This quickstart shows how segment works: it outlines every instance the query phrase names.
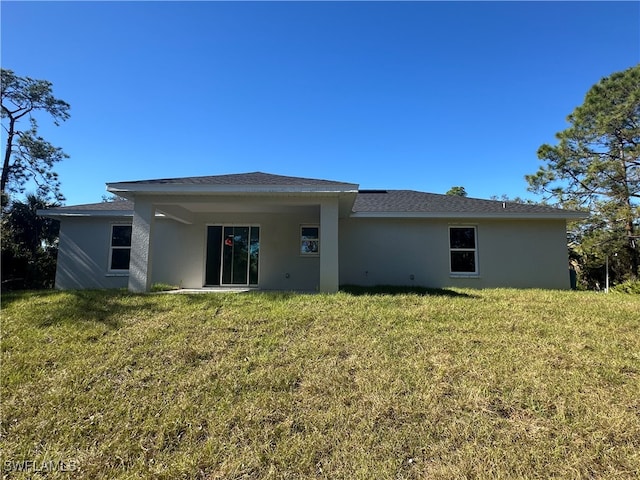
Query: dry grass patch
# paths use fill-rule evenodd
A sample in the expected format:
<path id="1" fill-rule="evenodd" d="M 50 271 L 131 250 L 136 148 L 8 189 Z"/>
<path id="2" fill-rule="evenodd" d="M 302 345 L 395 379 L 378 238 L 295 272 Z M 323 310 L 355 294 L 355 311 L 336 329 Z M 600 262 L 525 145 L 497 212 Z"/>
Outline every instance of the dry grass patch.
<path id="1" fill-rule="evenodd" d="M 210 295 L 132 295 L 120 292 L 66 292 L 4 295 L 2 318 L 2 463 L 20 461 L 74 461 L 74 473 L 50 472 L 46 478 L 274 478 L 417 478 L 637 478 L 640 472 L 640 297 L 569 292 L 498 290 L 365 294 L 355 291 L 333 295 L 310 295 L 258 293 Z M 33 473 L 4 472 L 12 478 L 31 478 Z"/>

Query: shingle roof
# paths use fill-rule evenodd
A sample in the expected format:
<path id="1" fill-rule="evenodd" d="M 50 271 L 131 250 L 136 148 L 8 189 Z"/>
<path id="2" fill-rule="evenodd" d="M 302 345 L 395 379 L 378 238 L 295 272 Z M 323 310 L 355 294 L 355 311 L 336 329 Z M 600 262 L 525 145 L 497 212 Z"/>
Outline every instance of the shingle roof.
<path id="1" fill-rule="evenodd" d="M 358 190 L 351 213 L 355 216 L 397 216 L 471 218 L 477 217 L 508 218 L 583 218 L 585 214 L 537 204 L 526 204 L 429 193 L 410 190 Z M 259 172 L 252 173 L 168 179 L 147 180 L 123 183 L 143 185 L 169 185 L 178 192 L 182 191 L 181 184 L 188 190 L 192 185 L 203 186 L 208 190 L 208 186 L 235 187 L 241 192 L 243 186 L 247 186 L 247 191 L 256 186 L 299 187 L 304 191 L 307 186 L 312 192 L 314 187 L 331 186 L 339 186 L 338 191 L 347 186 L 352 192 L 358 185 L 341 182 L 276 175 Z M 119 201 L 60 207 L 41 212 L 47 215 L 86 215 L 107 216 L 130 215 L 133 210 L 133 201 Z M 137 191 L 135 186 L 130 190 Z"/>
<path id="2" fill-rule="evenodd" d="M 497 201 L 456 196 L 421 192 L 409 190 L 378 190 L 372 191 L 362 190 L 358 193 L 352 212 L 365 214 L 386 213 L 445 214 L 492 215 L 506 216 L 513 215 L 562 215 L 575 213 L 544 205 Z"/>
<path id="3" fill-rule="evenodd" d="M 358 193 L 352 210 L 353 214 L 368 216 L 403 214 L 421 216 L 433 216 L 442 217 L 451 216 L 460 217 L 465 216 L 471 218 L 476 216 L 509 217 L 518 217 L 522 218 L 539 216 L 565 218 L 585 216 L 583 214 L 542 205 L 516 203 L 437 194 L 406 190 L 383 190 L 369 191 L 365 190 Z M 39 214 L 56 215 L 130 215 L 134 207 L 133 202 L 125 200 L 58 207 L 39 212 Z"/>
<path id="4" fill-rule="evenodd" d="M 100 215 L 104 216 L 113 215 L 117 216 L 133 212 L 134 204 L 132 201 L 124 200 L 116 200 L 116 201 L 87 204 L 64 206 L 57 207 L 44 210 L 39 210 L 38 214 L 54 215 L 58 214 L 67 215 Z"/>
<path id="5" fill-rule="evenodd" d="M 141 184 L 162 185 L 241 185 L 264 186 L 312 186 L 335 185 L 344 185 L 350 183 L 328 180 L 286 176 L 271 174 L 260 172 L 252 172 L 250 173 L 221 175 L 211 176 L 189 177 L 118 182 L 111 183 Z"/>
<path id="6" fill-rule="evenodd" d="M 103 202 L 97 203 L 76 205 L 72 206 L 64 207 L 59 208 L 72 208 L 76 210 L 104 211 L 122 211 L 133 210 L 135 204 L 131 201 L 125 200 L 117 200 L 113 201 Z"/>

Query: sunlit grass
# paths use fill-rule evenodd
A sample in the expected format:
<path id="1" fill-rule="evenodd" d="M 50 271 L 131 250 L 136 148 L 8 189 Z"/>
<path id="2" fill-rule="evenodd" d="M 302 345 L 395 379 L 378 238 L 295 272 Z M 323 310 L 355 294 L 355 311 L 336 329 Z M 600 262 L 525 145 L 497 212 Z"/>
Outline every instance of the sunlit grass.
<path id="1" fill-rule="evenodd" d="M 2 301 L 2 461 L 72 461 L 79 467 L 70 478 L 343 478 L 637 478 L 640 474 L 640 296 L 571 292 L 495 290 L 376 291 L 374 296 L 356 288 L 336 295 L 261 293 L 194 295 L 132 295 L 121 292 L 66 292 L 4 295 Z M 67 478 L 70 473 L 54 472 L 46 478 Z M 31 478 L 31 474 L 10 473 L 11 478 Z"/>

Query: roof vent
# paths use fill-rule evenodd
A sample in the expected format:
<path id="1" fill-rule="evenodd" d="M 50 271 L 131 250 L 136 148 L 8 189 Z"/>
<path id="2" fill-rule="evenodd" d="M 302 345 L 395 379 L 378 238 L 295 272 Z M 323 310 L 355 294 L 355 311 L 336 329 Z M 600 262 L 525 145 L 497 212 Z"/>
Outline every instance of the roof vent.
<path id="1" fill-rule="evenodd" d="M 363 189 L 359 190 L 358 189 L 358 193 L 367 194 L 385 194 L 389 192 L 386 190 L 373 190 L 367 189 L 361 190 Z"/>

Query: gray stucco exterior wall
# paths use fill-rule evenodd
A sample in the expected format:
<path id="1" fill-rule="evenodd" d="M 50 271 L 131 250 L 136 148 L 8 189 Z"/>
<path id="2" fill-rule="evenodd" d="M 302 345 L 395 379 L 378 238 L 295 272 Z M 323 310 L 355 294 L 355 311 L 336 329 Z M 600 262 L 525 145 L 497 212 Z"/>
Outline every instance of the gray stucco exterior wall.
<path id="1" fill-rule="evenodd" d="M 222 213 L 197 215 L 193 224 L 183 224 L 167 218 L 156 218 L 153 234 L 153 266 L 150 283 L 165 283 L 186 288 L 202 288 L 205 282 L 206 246 L 207 226 L 212 225 L 260 226 L 259 287 L 268 290 L 286 290 L 319 291 L 320 260 L 318 256 L 305 257 L 300 255 L 300 225 L 319 225 L 319 211 L 305 211 L 300 213 L 278 214 Z M 111 224 L 131 224 L 131 218 L 118 218 L 66 217 L 61 219 L 61 224 L 56 284 L 57 289 L 114 288 L 127 288 L 129 281 L 129 274 L 109 272 L 109 259 Z"/>
<path id="2" fill-rule="evenodd" d="M 503 287 L 569 289 L 568 257 L 565 220 L 509 220 L 457 219 L 451 222 L 445 219 L 347 218 L 340 222 L 340 284 L 373 285 L 413 285 L 437 288 L 453 287 L 490 288 Z M 458 275 L 450 273 L 449 252 L 449 226 L 474 226 L 477 230 L 477 253 L 478 275 Z"/>
<path id="3" fill-rule="evenodd" d="M 474 219 L 449 221 L 445 219 L 373 218 L 341 218 L 338 223 L 340 284 L 375 285 L 415 285 L 438 288 L 453 287 L 487 288 L 502 287 L 566 289 L 570 287 L 569 279 L 565 220 L 496 220 Z M 319 225 L 320 219 L 319 207 L 284 213 L 202 213 L 195 215 L 192 225 L 157 216 L 154 229 L 152 283 L 162 282 L 188 288 L 201 288 L 205 283 L 207 225 L 252 225 L 260 228 L 259 287 L 268 290 L 318 291 L 320 287 L 320 257 L 300 255 L 300 225 Z M 56 288 L 63 289 L 100 288 L 127 288 L 129 279 L 127 274 L 108 272 L 111 224 L 131 223 L 131 217 L 64 217 L 61 222 Z M 454 225 L 474 226 L 477 230 L 477 248 L 478 276 L 450 275 L 448 228 Z"/>
<path id="4" fill-rule="evenodd" d="M 59 289 L 114 288 L 126 288 L 128 284 L 128 274 L 114 274 L 108 272 L 111 229 L 112 224 L 131 224 L 131 218 L 102 217 L 98 218 L 84 217 L 61 218 L 55 287 Z"/>

